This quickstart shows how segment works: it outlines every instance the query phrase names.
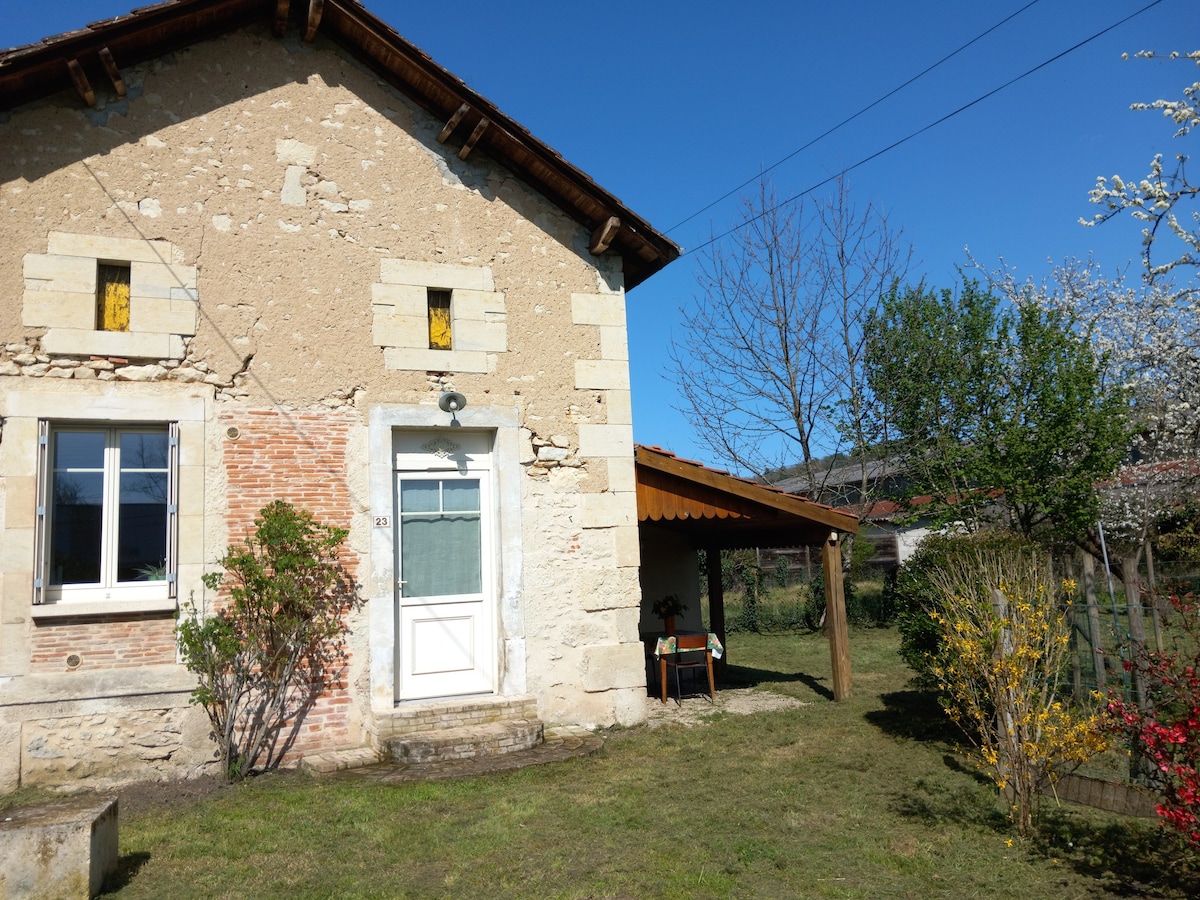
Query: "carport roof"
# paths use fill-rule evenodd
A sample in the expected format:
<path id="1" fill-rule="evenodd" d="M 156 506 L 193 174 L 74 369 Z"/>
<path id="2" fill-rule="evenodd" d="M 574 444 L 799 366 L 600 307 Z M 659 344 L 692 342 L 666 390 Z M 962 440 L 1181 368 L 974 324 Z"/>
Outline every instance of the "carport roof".
<path id="1" fill-rule="evenodd" d="M 858 533 L 858 519 L 852 514 L 679 457 L 661 448 L 636 445 L 636 484 L 639 523 L 652 523 L 684 535 L 694 546 L 721 548 L 815 546 L 823 545 L 832 531 Z"/>

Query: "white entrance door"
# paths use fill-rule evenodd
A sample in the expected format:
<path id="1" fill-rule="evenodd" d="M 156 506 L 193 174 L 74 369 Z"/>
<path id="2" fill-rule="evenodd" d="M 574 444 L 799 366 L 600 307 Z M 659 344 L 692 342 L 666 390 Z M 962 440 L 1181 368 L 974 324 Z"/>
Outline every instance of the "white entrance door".
<path id="1" fill-rule="evenodd" d="M 397 470 L 395 515 L 398 628 L 397 698 L 403 700 L 492 692 L 495 687 L 495 664 L 493 647 L 494 571 L 491 548 L 491 474 L 486 465 L 477 467 L 462 458 L 451 468 L 428 468 L 422 471 Z"/>

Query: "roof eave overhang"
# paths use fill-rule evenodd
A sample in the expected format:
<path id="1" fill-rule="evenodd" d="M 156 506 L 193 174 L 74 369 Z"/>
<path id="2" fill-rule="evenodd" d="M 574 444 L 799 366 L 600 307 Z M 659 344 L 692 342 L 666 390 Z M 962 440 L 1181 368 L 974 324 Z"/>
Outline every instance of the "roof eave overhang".
<path id="1" fill-rule="evenodd" d="M 317 29 L 446 126 L 441 139 L 483 153 L 509 168 L 591 232 L 593 253 L 599 254 L 611 249 L 622 257 L 626 287 L 632 289 L 680 256 L 680 248 L 585 174 L 408 41 L 354 0 L 324 0 L 316 17 Z M 286 20 L 290 0 L 168 0 L 162 3 L 0 54 L 0 110 L 9 109 L 73 88 L 72 64 L 97 86 L 111 78 L 101 54 L 105 48 L 118 67 L 127 67 L 252 23 L 278 24 Z M 312 22 L 315 3 L 307 6 Z"/>

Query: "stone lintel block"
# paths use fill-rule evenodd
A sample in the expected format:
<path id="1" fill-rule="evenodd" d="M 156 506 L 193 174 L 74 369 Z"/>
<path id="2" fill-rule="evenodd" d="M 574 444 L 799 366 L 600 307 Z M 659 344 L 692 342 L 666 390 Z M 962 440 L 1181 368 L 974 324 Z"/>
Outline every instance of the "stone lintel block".
<path id="1" fill-rule="evenodd" d="M 0 858 L 5 861 L 0 877 L 0 895 L 7 897 L 31 897 L 88 898 L 99 894 L 106 876 L 115 871 L 118 860 L 118 802 L 116 797 L 98 802 L 92 798 L 56 801 L 40 805 L 9 810 L 0 822 Z"/>
<path id="2" fill-rule="evenodd" d="M 429 328 L 427 319 L 413 316 L 375 316 L 372 327 L 373 341 L 377 346 L 417 349 L 427 349 L 429 342 Z"/>
<path id="3" fill-rule="evenodd" d="M 35 523 L 36 507 L 36 478 L 9 475 L 6 479 L 6 489 L 4 493 L 5 508 L 4 528 L 33 528 Z"/>
<path id="4" fill-rule="evenodd" d="M 616 559 L 618 567 L 637 567 L 641 565 L 640 554 L 639 529 L 636 525 L 620 525 L 615 529 L 616 535 Z"/>
<path id="5" fill-rule="evenodd" d="M 97 259 L 51 254 L 26 254 L 23 259 L 23 267 L 27 290 L 49 290 L 82 293 L 95 295 L 97 284 Z"/>
<path id="6" fill-rule="evenodd" d="M 394 370 L 451 372 L 458 373 L 488 373 L 492 363 L 487 353 L 481 352 L 449 350 L 451 351 L 396 348 L 384 348 L 384 358 L 386 367 Z"/>
<path id="7" fill-rule="evenodd" d="M 131 297 L 158 297 L 169 299 L 171 295 L 171 289 L 194 289 L 197 285 L 197 270 L 194 266 L 171 265 L 155 263 L 135 262 L 131 264 L 130 282 Z"/>
<path id="8" fill-rule="evenodd" d="M 455 349 L 469 351 L 504 352 L 507 348 L 507 327 L 503 322 L 491 323 L 475 320 L 460 321 L 455 317 L 452 328 L 453 342 Z"/>
<path id="9" fill-rule="evenodd" d="M 625 303 L 624 293 L 602 294 L 594 294 L 572 293 L 571 298 L 572 318 L 573 324 L 610 326 L 626 328 Z"/>
<path id="10" fill-rule="evenodd" d="M 617 493 L 609 492 L 600 494 L 586 494 L 582 496 L 583 503 L 581 524 L 583 528 L 607 528 L 621 526 L 637 526 L 636 492 L 625 492 Z"/>
<path id="11" fill-rule="evenodd" d="M 636 467 L 635 460 L 631 457 L 627 458 L 621 457 L 611 457 L 607 459 L 608 489 L 614 492 L 636 491 Z"/>
<path id="12" fill-rule="evenodd" d="M 610 390 L 605 393 L 605 402 L 607 410 L 607 425 L 632 425 L 632 415 L 631 392 L 627 390 Z"/>
<path id="13" fill-rule="evenodd" d="M 450 290 L 494 291 L 494 281 L 490 267 L 479 267 L 399 259 L 383 259 L 381 263 L 381 281 L 387 284 L 402 284 Z"/>
<path id="14" fill-rule="evenodd" d="M 597 645 L 585 648 L 582 655 L 582 686 L 584 691 L 590 693 L 641 686 L 645 687 L 645 666 L 644 647 L 640 642 L 632 643 Z"/>
<path id="15" fill-rule="evenodd" d="M 173 355 L 172 349 L 182 350 L 182 340 L 178 339 L 178 348 L 170 339 L 170 335 L 127 332 L 87 331 L 72 329 L 49 329 L 43 338 L 43 349 L 45 353 L 82 356 L 86 355 L 165 359 L 182 356 L 182 352 Z"/>
<path id="16" fill-rule="evenodd" d="M 575 360 L 575 385 L 576 389 L 630 390 L 629 366 L 627 361 L 613 360 Z"/>
<path id="17" fill-rule="evenodd" d="M 173 263 L 173 248 L 170 242 L 165 240 L 148 240 L 137 238 L 121 238 L 99 235 L 85 235 L 51 231 L 48 241 L 48 253 L 67 256 L 84 257 L 91 260 L 93 270 L 96 261 L 164 263 Z"/>
<path id="18" fill-rule="evenodd" d="M 579 455 L 584 457 L 633 459 L 633 425 L 598 425 L 580 424 L 579 429 Z"/>
<path id="19" fill-rule="evenodd" d="M 161 335 L 170 334 L 195 335 L 198 315 L 197 304 L 186 301 L 171 300 L 161 297 L 135 296 L 130 300 L 130 329 L 131 333 Z"/>
<path id="20" fill-rule="evenodd" d="M 371 287 L 372 303 L 378 306 L 392 307 L 395 315 L 412 316 L 426 319 L 428 314 L 428 304 L 426 287 L 404 284 L 387 284 L 373 283 Z"/>
<path id="21" fill-rule="evenodd" d="M 601 340 L 601 358 L 605 360 L 628 361 L 629 357 L 627 333 L 624 327 L 603 326 L 599 328 Z"/>
<path id="22" fill-rule="evenodd" d="M 505 299 L 503 293 L 471 290 L 455 290 L 452 299 L 452 311 L 455 322 L 466 319 L 483 321 L 488 313 L 504 315 L 506 311 Z"/>
<path id="23" fill-rule="evenodd" d="M 42 290 L 25 290 L 22 308 L 22 324 L 31 327 L 41 327 L 87 329 L 94 327 L 96 318 L 96 293 Z"/>

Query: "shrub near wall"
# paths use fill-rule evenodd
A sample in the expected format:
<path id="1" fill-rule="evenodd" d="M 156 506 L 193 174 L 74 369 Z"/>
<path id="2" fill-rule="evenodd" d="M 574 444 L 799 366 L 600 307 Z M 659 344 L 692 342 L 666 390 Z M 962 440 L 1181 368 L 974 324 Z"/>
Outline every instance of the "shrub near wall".
<path id="1" fill-rule="evenodd" d="M 1017 552 L 1038 546 L 1011 532 L 982 532 L 969 535 L 930 535 L 922 541 L 917 551 L 898 571 L 894 582 L 889 589 L 901 638 L 900 654 L 916 674 L 917 681 L 924 687 L 933 688 L 937 683 L 932 670 L 942 650 L 940 631 L 931 614 L 938 611 L 940 600 L 934 581 L 936 573 L 959 567 L 963 560 L 974 558 L 981 552 L 994 553 Z"/>

